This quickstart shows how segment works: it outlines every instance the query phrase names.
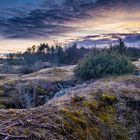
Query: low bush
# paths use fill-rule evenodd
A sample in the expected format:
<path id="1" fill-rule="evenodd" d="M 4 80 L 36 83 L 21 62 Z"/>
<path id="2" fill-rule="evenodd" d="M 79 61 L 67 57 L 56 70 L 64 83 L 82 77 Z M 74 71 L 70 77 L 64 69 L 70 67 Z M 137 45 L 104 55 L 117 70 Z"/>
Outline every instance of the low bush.
<path id="1" fill-rule="evenodd" d="M 102 77 L 106 75 L 120 75 L 124 74 L 131 73 L 134 71 L 134 66 L 131 62 L 126 56 L 118 54 L 118 53 L 113 52 L 111 53 L 103 52 L 96 55 L 92 55 L 94 54 L 87 55 L 84 59 L 79 62 L 74 71 L 76 76 L 77 76 L 85 80 L 91 79 L 94 78 L 98 78 Z"/>

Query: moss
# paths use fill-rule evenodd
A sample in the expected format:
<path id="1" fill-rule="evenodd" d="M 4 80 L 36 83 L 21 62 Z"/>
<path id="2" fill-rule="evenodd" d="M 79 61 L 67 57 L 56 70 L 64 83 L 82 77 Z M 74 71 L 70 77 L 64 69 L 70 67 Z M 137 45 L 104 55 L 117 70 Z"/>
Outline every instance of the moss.
<path id="1" fill-rule="evenodd" d="M 116 97 L 107 93 L 103 93 L 101 96 L 103 100 L 107 99 L 115 101 L 113 100 L 116 100 Z"/>
<path id="2" fill-rule="evenodd" d="M 64 128 L 63 134 L 65 135 L 69 135 L 74 138 L 76 139 L 83 140 L 88 139 L 92 140 L 96 139 L 97 140 L 101 140 L 100 136 L 99 135 L 100 130 L 99 130 L 98 126 L 94 124 L 94 122 L 87 117 L 89 117 L 84 111 L 82 112 L 68 109 L 64 108 L 65 109 L 61 110 L 64 116 L 63 124 Z M 95 102 L 91 102 L 85 101 L 83 104 L 87 107 L 89 107 L 91 104 L 95 106 L 96 104 Z"/>
<path id="3" fill-rule="evenodd" d="M 102 107 L 101 110 L 99 110 L 97 114 L 99 114 L 97 116 L 104 122 L 108 124 L 109 125 L 113 124 L 114 122 L 115 124 L 115 120 L 116 118 L 115 117 L 116 113 L 115 115 L 116 111 L 115 108 L 112 106 L 104 106 L 106 107 Z"/>
<path id="4" fill-rule="evenodd" d="M 91 134 L 94 139 L 99 140 L 100 139 L 99 134 L 100 131 L 98 127 L 96 126 L 92 127 L 90 127 L 88 128 L 88 132 Z"/>
<path id="5" fill-rule="evenodd" d="M 101 96 L 101 100 L 106 103 L 109 104 L 114 104 L 117 100 L 116 96 L 106 93 L 103 93 Z"/>
<path id="6" fill-rule="evenodd" d="M 99 118 L 103 121 L 107 123 L 113 122 L 113 120 L 112 115 L 109 114 L 105 112 L 101 112 L 100 114 L 99 112 Z"/>
<path id="7" fill-rule="evenodd" d="M 84 101 L 85 98 L 80 96 L 75 96 L 73 97 L 72 98 L 72 102 L 79 102 Z"/>
<path id="8" fill-rule="evenodd" d="M 93 125 L 93 127 L 88 126 L 88 123 L 87 126 L 84 128 L 80 127 L 79 125 L 75 125 L 73 126 L 69 123 L 65 121 L 65 129 L 66 133 L 68 133 L 72 136 L 77 138 L 75 139 L 83 140 L 88 139 L 92 140 L 97 139 L 95 140 L 100 140 L 99 133 L 99 128 L 98 127 Z"/>
<path id="9" fill-rule="evenodd" d="M 29 128 L 25 128 L 23 133 L 25 133 L 23 134 L 27 136 L 30 135 L 30 129 Z"/>
<path id="10" fill-rule="evenodd" d="M 101 140 L 103 135 L 104 135 L 101 124 L 105 126 L 106 126 L 106 132 L 111 131 L 111 135 L 112 135 L 114 139 L 123 140 L 127 140 L 127 132 L 124 131 L 122 134 L 121 131 L 119 131 L 121 125 L 120 124 L 117 120 L 117 112 L 115 107 L 113 106 L 115 105 L 106 104 L 106 100 L 109 101 L 107 100 L 114 102 L 116 99 L 116 97 L 108 94 L 105 96 L 105 94 L 101 97 L 104 98 L 100 101 L 101 100 L 95 101 L 97 100 L 90 101 L 86 100 L 82 101 L 82 103 L 83 111 L 81 112 L 77 110 L 76 112 L 77 107 L 76 105 L 76 108 L 73 108 L 74 106 L 70 109 L 71 108 L 65 108 L 62 110 L 61 110 L 64 116 L 64 122 L 63 120 L 64 129 L 63 133 L 64 135 L 68 135 L 68 134 L 77 139 L 82 140 L 88 139 L 93 140 L 91 139 Z M 79 105 L 78 108 L 81 107 L 81 104 L 77 104 Z M 88 110 L 86 109 L 87 107 L 88 109 Z M 109 135 L 108 132 L 107 135 Z"/>
<path id="11" fill-rule="evenodd" d="M 64 109 L 60 111 L 68 118 L 71 119 L 74 123 L 78 124 L 83 125 L 86 123 L 85 119 L 80 112 L 76 111 L 70 111 L 66 109 Z"/>
<path id="12" fill-rule="evenodd" d="M 83 104 L 83 106 L 87 107 L 92 110 L 96 110 L 99 106 L 99 103 L 96 101 L 84 101 Z"/>
<path id="13" fill-rule="evenodd" d="M 88 123 L 87 126 L 84 128 L 83 128 L 79 125 L 75 124 L 75 125 L 70 124 L 68 121 L 64 121 L 64 133 L 68 133 L 69 134 L 73 137 L 75 137 L 80 140 L 84 140 L 88 138 L 88 139 L 92 140 L 93 139 L 100 140 L 99 133 L 99 129 L 98 127 L 93 125 L 93 127 L 88 126 Z"/>
<path id="14" fill-rule="evenodd" d="M 67 121 L 65 119 L 63 123 L 65 130 L 69 133 L 71 133 L 75 131 L 74 127 Z"/>
<path id="15" fill-rule="evenodd" d="M 101 140 L 99 136 L 99 128 L 98 127 L 93 125 L 93 127 L 87 127 L 84 129 L 82 129 L 79 127 L 76 128 L 76 135 L 78 135 L 78 139 L 83 140 L 89 139 L 90 140 L 96 140 L 94 139 L 99 140 Z"/>

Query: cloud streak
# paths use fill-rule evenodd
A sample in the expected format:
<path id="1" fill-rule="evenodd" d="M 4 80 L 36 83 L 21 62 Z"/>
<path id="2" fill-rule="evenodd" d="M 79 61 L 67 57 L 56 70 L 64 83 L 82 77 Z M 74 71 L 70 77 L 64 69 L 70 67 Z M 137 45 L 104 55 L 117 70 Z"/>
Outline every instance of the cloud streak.
<path id="1" fill-rule="evenodd" d="M 82 1 L 79 3 L 78 3 L 74 0 L 73 1 L 73 3 L 72 3 L 68 0 L 64 2 L 64 1 L 59 2 L 55 1 L 51 3 L 48 2 L 48 0 L 47 1 L 43 1 L 41 5 L 37 8 L 31 11 L 25 16 L 17 16 L 9 18 L 0 19 L 0 28 L 1 26 L 0 34 L 6 38 L 28 38 L 45 37 L 71 31 L 76 30 L 75 28 L 67 25 L 67 22 L 77 21 L 80 20 L 80 19 L 88 16 L 83 10 L 87 10 L 88 6 L 86 7 L 85 8 L 85 4 L 89 4 L 87 2 L 82 3 Z M 19 13 L 23 14 L 22 10 L 14 10 L 15 13 Z M 63 6 L 62 4 L 63 2 Z"/>
<path id="2" fill-rule="evenodd" d="M 4 16 L 0 16 L 0 36 L 5 37 L 3 38 L 18 39 L 29 39 L 44 38 L 48 38 L 52 36 L 65 36 L 65 34 L 77 32 L 76 33 L 81 31 L 81 35 L 87 32 L 91 29 L 94 30 L 102 30 L 102 33 L 105 27 L 102 26 L 102 20 L 103 18 L 103 21 L 111 15 L 109 15 L 115 8 L 123 10 L 122 9 L 128 10 L 131 8 L 136 10 L 139 5 L 140 7 L 140 1 L 138 0 L 103 0 L 49 0 L 40 0 L 36 6 L 32 7 L 28 8 L 27 4 L 26 2 L 21 4 L 21 6 L 18 2 L 18 5 L 16 9 L 11 8 L 7 11 L 7 15 L 5 12 L 5 18 Z M 101 24 L 101 29 L 96 27 L 99 24 L 97 23 Z M 10 12 L 12 16 L 8 16 Z M 98 19 L 101 19 L 101 20 L 98 21 Z M 85 22 L 88 21 L 89 19 L 89 22 Z M 138 29 L 136 30 L 139 30 L 139 26 Z M 32 1 L 29 2 L 32 3 Z M 5 10 L 7 10 L 6 7 Z M 86 26 L 87 23 L 87 28 Z"/>
<path id="3" fill-rule="evenodd" d="M 114 44 L 118 44 L 119 40 L 117 39 L 121 38 L 123 39 L 127 46 L 131 46 L 140 47 L 140 33 L 136 33 L 138 34 L 108 34 L 96 35 L 92 35 L 86 36 L 77 40 L 77 44 L 80 46 L 87 47 L 91 47 L 96 46 L 103 47 Z"/>

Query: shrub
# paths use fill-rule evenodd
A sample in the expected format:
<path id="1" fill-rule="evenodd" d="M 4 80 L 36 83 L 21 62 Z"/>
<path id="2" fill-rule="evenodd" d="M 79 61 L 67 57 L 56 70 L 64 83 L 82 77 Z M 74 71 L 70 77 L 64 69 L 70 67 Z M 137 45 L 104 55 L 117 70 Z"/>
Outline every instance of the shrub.
<path id="1" fill-rule="evenodd" d="M 96 55 L 92 55 L 94 54 L 87 55 L 84 59 L 79 62 L 74 71 L 76 76 L 77 76 L 85 80 L 91 79 L 94 78 L 98 78 L 102 77 L 106 75 L 120 75 L 133 72 L 134 68 L 134 66 L 131 62 L 126 56 L 122 55 L 121 55 L 117 53 L 112 52 L 112 53 L 103 52 Z"/>
<path id="2" fill-rule="evenodd" d="M 20 70 L 21 73 L 24 74 L 29 74 L 34 72 L 33 68 L 32 68 L 28 66 L 23 66 Z"/>

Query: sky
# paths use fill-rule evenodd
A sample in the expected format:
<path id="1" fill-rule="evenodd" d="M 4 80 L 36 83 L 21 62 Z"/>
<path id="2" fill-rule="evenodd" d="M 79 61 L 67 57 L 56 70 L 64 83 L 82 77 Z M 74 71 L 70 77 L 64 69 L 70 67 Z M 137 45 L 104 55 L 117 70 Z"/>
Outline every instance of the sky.
<path id="1" fill-rule="evenodd" d="M 106 44 L 113 43 L 117 42 L 118 38 L 121 37 L 130 45 L 139 46 L 140 42 L 140 0 L 0 0 L 0 53 L 11 52 L 15 52 L 24 51 L 27 47 L 31 47 L 33 44 L 37 45 L 41 43 L 47 42 L 51 44 L 57 42 L 64 44 L 69 44 L 69 43 L 77 41 L 78 44 L 82 46 L 93 46 L 97 45 L 100 46 Z"/>

